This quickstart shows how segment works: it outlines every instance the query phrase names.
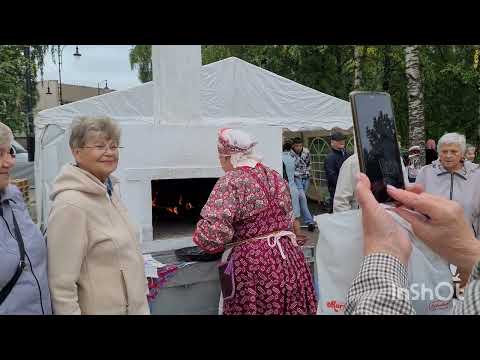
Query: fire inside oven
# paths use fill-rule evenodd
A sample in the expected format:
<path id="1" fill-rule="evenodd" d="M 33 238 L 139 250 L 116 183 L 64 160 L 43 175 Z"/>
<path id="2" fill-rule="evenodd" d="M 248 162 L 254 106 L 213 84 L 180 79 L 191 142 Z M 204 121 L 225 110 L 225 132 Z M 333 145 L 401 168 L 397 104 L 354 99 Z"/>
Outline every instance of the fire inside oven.
<path id="1" fill-rule="evenodd" d="M 152 215 L 153 237 L 154 240 L 170 239 L 174 238 L 191 236 L 194 230 L 196 224 L 200 218 L 200 213 L 218 179 L 216 178 L 196 178 L 194 179 L 172 179 L 152 180 L 151 184 L 152 188 Z"/>

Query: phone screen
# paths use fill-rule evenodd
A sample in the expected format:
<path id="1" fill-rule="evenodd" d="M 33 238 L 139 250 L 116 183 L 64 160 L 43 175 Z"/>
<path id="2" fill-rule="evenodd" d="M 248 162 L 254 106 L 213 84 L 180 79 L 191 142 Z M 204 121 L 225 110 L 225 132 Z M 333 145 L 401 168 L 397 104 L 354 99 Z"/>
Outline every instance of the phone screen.
<path id="1" fill-rule="evenodd" d="M 385 93 L 354 92 L 350 94 L 355 128 L 355 135 L 356 139 L 361 171 L 365 173 L 370 179 L 372 192 L 377 200 L 382 203 L 393 201 L 388 194 L 386 190 L 386 185 L 392 185 L 398 188 L 404 188 L 405 186 L 401 163 L 401 157 L 397 138 L 397 134 L 392 106 L 390 96 Z"/>

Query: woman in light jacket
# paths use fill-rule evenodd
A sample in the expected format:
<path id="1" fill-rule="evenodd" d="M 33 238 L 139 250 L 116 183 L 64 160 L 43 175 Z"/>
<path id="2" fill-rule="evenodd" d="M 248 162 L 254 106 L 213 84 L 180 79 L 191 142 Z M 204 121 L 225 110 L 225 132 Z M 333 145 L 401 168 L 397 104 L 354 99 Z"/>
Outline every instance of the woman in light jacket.
<path id="1" fill-rule="evenodd" d="M 143 262 L 135 227 L 131 222 L 127 211 L 121 202 L 115 184 L 119 182 L 110 174 L 116 170 L 119 158 L 120 127 L 111 119 L 107 118 L 83 118 L 73 121 L 69 144 L 75 160 L 75 164 L 65 164 L 56 180 L 50 197 L 53 202 L 48 224 L 48 246 L 49 266 L 48 273 L 54 314 L 149 314 L 147 299 L 147 288 Z"/>
<path id="2" fill-rule="evenodd" d="M 438 144 L 438 149 L 439 159 L 432 162 L 432 164 L 424 166 L 419 172 L 416 179 L 416 183 L 422 184 L 426 192 L 446 198 L 450 200 L 454 200 L 462 206 L 467 221 L 473 229 L 477 238 L 480 237 L 477 226 L 480 213 L 480 193 L 478 189 L 480 186 L 480 169 L 478 165 L 471 162 L 463 160 L 466 146 L 465 136 L 455 133 L 447 133 L 440 138 Z"/>
<path id="3" fill-rule="evenodd" d="M 51 315 L 51 305 L 47 274 L 47 251 L 45 242 L 39 229 L 32 221 L 22 195 L 17 187 L 9 184 L 9 175 L 15 164 L 15 152 L 12 146 L 13 135 L 9 127 L 0 122 L 0 256 L 0 315 Z"/>
<path id="4" fill-rule="evenodd" d="M 480 238 L 479 230 L 480 218 L 480 166 L 469 161 L 464 161 L 464 157 L 466 146 L 466 141 L 463 135 L 455 133 L 447 133 L 440 138 L 438 142 L 438 160 L 433 161 L 430 165 L 424 166 L 419 172 L 416 179 L 416 183 L 423 185 L 425 192 L 440 196 L 455 201 L 460 204 L 464 211 L 465 219 L 474 232 L 477 239 Z M 469 274 L 459 274 L 463 283 L 465 283 Z M 452 266 L 452 272 L 456 273 L 456 268 Z"/>

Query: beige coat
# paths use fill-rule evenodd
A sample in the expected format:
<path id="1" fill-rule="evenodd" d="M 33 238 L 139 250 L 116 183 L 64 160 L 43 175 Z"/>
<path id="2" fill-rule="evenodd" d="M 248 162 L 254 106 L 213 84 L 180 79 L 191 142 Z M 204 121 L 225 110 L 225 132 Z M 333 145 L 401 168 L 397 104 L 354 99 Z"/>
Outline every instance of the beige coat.
<path id="1" fill-rule="evenodd" d="M 150 314 L 146 296 L 147 291 L 143 260 L 135 227 L 130 221 L 126 209 L 121 203 L 116 190 L 109 198 L 106 186 L 91 174 L 71 164 L 67 164 L 62 169 L 56 180 L 50 197 L 53 202 L 48 224 L 48 273 L 54 314 Z"/>

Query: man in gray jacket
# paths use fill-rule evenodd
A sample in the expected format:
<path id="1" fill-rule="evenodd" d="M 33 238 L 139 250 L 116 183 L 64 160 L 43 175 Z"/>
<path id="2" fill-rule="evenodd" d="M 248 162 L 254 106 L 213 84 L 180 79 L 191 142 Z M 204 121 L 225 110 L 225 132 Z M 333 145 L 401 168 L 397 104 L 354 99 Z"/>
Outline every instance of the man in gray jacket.
<path id="1" fill-rule="evenodd" d="M 22 196 L 18 188 L 9 184 L 10 172 L 15 163 L 15 153 L 11 145 L 13 139 L 12 130 L 0 122 L 0 256 L 0 315 L 10 315 L 14 314 L 31 315 L 51 314 L 52 312 L 47 276 L 47 255 L 46 244 L 40 231 L 31 219 Z"/>

